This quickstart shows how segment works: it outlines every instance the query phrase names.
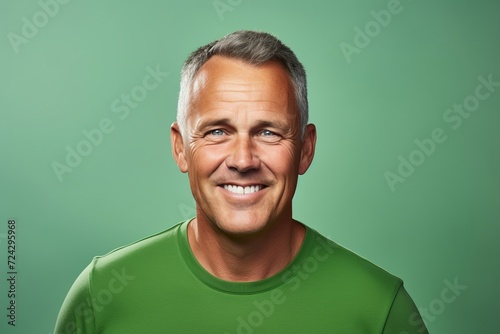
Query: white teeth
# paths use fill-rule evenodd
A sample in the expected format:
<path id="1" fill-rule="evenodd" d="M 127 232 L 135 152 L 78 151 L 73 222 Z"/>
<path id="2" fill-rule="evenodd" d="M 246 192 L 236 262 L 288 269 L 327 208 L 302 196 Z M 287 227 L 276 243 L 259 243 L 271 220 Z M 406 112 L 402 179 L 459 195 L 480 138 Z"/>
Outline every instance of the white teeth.
<path id="1" fill-rule="evenodd" d="M 244 187 L 235 185 L 224 185 L 224 188 L 229 191 L 234 193 L 241 194 L 248 194 L 256 192 L 262 189 L 262 186 L 260 185 L 248 186 Z"/>

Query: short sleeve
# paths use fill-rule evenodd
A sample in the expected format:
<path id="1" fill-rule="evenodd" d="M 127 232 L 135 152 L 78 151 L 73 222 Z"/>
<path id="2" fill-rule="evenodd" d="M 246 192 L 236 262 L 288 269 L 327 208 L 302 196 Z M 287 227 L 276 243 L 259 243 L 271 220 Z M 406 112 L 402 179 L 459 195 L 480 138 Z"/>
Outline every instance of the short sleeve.
<path id="1" fill-rule="evenodd" d="M 56 323 L 54 334 L 73 334 L 77 333 L 86 334 L 90 334 L 95 333 L 94 316 L 90 294 L 90 275 L 93 266 L 91 264 L 80 274 L 70 289 L 64 301 L 59 313 Z"/>
<path id="2" fill-rule="evenodd" d="M 429 334 L 423 320 L 420 315 L 418 310 L 413 301 L 402 285 L 401 285 L 391 307 L 384 327 L 383 334 Z"/>

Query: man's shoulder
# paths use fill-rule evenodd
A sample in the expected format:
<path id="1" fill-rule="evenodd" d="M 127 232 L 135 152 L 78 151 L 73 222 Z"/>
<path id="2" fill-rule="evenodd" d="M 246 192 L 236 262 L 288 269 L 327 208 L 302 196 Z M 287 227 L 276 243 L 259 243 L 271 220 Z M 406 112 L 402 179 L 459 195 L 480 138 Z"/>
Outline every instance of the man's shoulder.
<path id="1" fill-rule="evenodd" d="M 178 240 L 179 230 L 182 226 L 182 222 L 162 231 L 148 236 L 126 245 L 117 248 L 103 255 L 96 256 L 93 261 L 93 270 L 105 270 L 110 267 L 125 266 L 130 266 L 136 263 L 154 262 L 155 259 L 167 257 L 170 255 L 178 254 Z"/>
<path id="2" fill-rule="evenodd" d="M 396 290 L 402 283 L 401 279 L 368 260 L 336 242 L 322 235 L 313 229 L 310 229 L 315 241 L 315 247 L 310 251 L 309 260 L 310 263 L 317 262 L 319 267 L 323 262 L 324 272 L 331 282 L 350 282 L 352 285 L 372 287 L 378 287 L 387 289 Z M 307 269 L 307 261 L 303 264 Z"/>

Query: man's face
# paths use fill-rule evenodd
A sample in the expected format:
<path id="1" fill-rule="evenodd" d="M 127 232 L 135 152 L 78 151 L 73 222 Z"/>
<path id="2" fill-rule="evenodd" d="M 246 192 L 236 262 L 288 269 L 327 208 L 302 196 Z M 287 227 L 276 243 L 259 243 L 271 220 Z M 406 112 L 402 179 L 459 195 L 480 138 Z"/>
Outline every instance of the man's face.
<path id="1" fill-rule="evenodd" d="M 258 67 L 240 61 L 219 56 L 214 56 L 202 66 L 196 76 L 191 89 L 191 101 L 187 118 L 187 126 L 182 137 L 177 124 L 172 125 L 172 142 L 174 156 L 182 172 L 188 172 L 192 192 L 197 204 L 197 219 L 207 221 L 220 232 L 235 236 L 241 236 L 258 233 L 278 223 L 292 222 L 292 200 L 296 187 L 298 176 L 306 171 L 312 161 L 316 136 L 314 125 L 308 125 L 304 141 L 300 137 L 300 117 L 296 106 L 293 87 L 285 69 L 278 62 L 269 62 Z"/>

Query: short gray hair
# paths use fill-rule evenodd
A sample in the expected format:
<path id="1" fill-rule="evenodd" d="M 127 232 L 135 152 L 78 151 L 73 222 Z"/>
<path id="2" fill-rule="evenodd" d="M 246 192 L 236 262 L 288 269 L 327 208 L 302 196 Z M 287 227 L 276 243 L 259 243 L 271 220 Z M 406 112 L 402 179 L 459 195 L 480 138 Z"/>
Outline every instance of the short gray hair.
<path id="1" fill-rule="evenodd" d="M 187 115 L 190 101 L 191 85 L 198 70 L 213 56 L 218 55 L 241 60 L 256 66 L 260 65 L 272 60 L 280 62 L 285 68 L 288 73 L 294 88 L 295 98 L 298 109 L 300 113 L 301 136 L 303 138 L 308 120 L 308 112 L 307 83 L 305 70 L 303 66 L 299 61 L 293 51 L 274 36 L 264 32 L 242 30 L 231 33 L 220 39 L 199 48 L 189 55 L 182 68 L 179 97 L 178 101 L 177 120 L 182 133 L 187 128 Z"/>

